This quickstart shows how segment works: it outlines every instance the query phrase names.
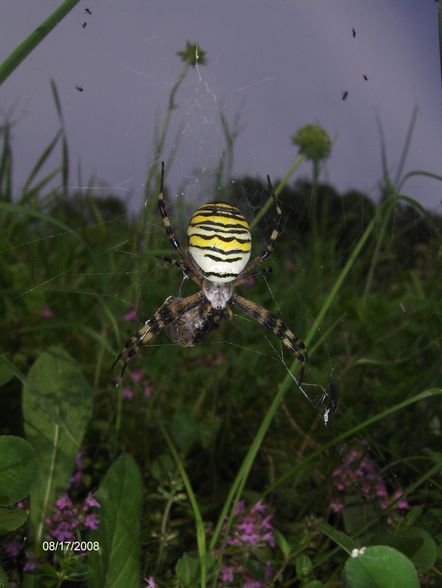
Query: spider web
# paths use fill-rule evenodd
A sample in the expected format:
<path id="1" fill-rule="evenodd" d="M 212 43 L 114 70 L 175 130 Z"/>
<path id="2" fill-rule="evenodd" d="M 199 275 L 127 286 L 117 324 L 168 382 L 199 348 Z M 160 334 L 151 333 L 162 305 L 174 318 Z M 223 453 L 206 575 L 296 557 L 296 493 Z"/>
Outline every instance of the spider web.
<path id="1" fill-rule="evenodd" d="M 294 151 L 279 160 L 279 153 L 289 151 L 289 140 L 279 141 L 279 134 L 293 132 L 300 121 L 299 110 L 290 113 L 295 123 L 287 132 L 287 116 L 282 119 L 270 116 L 281 107 L 279 94 L 275 89 L 287 75 L 287 68 L 277 74 L 278 55 L 274 54 L 270 61 L 272 68 L 257 67 L 252 74 L 239 80 L 234 75 L 224 88 L 220 66 L 226 49 L 213 47 L 207 34 L 201 42 L 202 48 L 209 47 L 208 66 L 197 63 L 185 79 L 175 100 L 161 157 L 154 157 L 151 147 L 160 136 L 168 97 L 180 70 L 164 57 L 166 50 L 174 59 L 176 51 L 182 49 L 185 39 L 175 45 L 164 32 L 135 29 L 134 34 L 144 51 L 123 64 L 115 51 L 109 59 L 117 64 L 119 75 L 130 73 L 130 81 L 109 85 L 108 78 L 100 77 L 101 63 L 90 57 L 97 54 L 104 21 L 110 14 L 97 8 L 82 32 L 80 14 L 76 13 L 61 32 L 83 37 L 84 49 L 75 44 L 81 66 L 59 67 L 57 78 L 71 156 L 69 191 L 97 196 L 116 195 L 126 201 L 128 212 L 105 221 L 108 226 L 117 227 L 143 208 L 153 211 L 146 218 L 144 238 L 165 233 L 153 200 L 157 197 L 154 191 L 144 196 L 146 172 L 159 164 L 159 159 L 173 160 L 166 180 L 169 213 L 182 236 L 185 224 L 180 207 L 184 202 L 195 207 L 204 201 L 222 198 L 221 184 L 217 183 L 220 159 L 224 157 L 224 180 L 240 175 L 282 177 L 293 161 Z M 327 391 L 328 381 L 317 381 L 307 368 L 304 383 L 298 387 L 295 373 L 290 370 L 292 357 L 275 335 L 255 324 L 261 344 L 252 348 L 238 343 L 225 324 L 197 345 L 208 350 L 232 347 L 279 365 L 282 377 L 287 374 L 293 381 L 293 391 L 307 399 L 317 414 L 326 415 L 326 406 L 319 406 Z M 331 88 L 326 109 L 343 124 L 344 118 L 334 110 L 343 106 L 340 93 L 347 86 L 350 91 L 346 104 L 363 104 L 351 120 L 357 130 L 343 136 L 336 150 L 344 149 L 347 156 L 365 133 L 356 121 L 368 106 L 362 97 L 368 86 L 359 77 L 367 65 L 359 56 L 357 80 L 347 83 L 350 66 L 345 73 L 333 62 L 331 80 L 324 70 L 319 84 Z M 134 324 L 134 332 L 141 321 L 152 316 L 162 302 L 155 297 L 154 268 L 164 266 L 159 259 L 147 269 L 140 268 L 136 276 L 127 271 L 126 279 L 139 283 L 138 301 L 129 298 L 126 285 L 111 275 L 105 275 L 107 286 L 104 296 L 109 302 L 123 302 L 129 307 L 135 305 L 138 317 Z M 284 274 L 275 287 L 271 278 L 263 278 L 273 303 L 268 309 L 277 315 L 302 339 L 292 319 L 283 315 L 281 300 L 288 295 L 293 299 L 298 314 L 311 324 L 316 316 L 305 294 L 297 289 L 297 281 L 283 269 L 276 242 L 274 255 L 268 261 L 275 275 Z M 18 93 L 10 99 L 10 110 L 4 113 L 14 120 L 14 139 L 18 145 L 37 135 L 43 146 L 51 137 L 39 121 L 28 119 L 30 97 L 22 101 Z M 15 237 L 3 254 L 14 252 L 32 265 L 35 274 L 45 273 L 46 261 L 32 249 L 43 242 L 49 249 L 66 236 L 65 230 L 50 230 L 38 239 L 21 241 Z M 87 284 L 94 274 L 90 269 L 73 272 L 69 268 L 31 283 L 25 283 L 17 290 L 17 301 L 26 301 L 46 291 L 57 291 L 57 280 L 76 282 L 81 275 Z M 429 112 L 429 123 L 424 124 L 419 144 L 437 144 L 442 134 L 431 129 L 433 105 L 424 100 L 429 88 L 423 83 L 419 94 L 413 85 L 421 116 Z M 274 229 L 270 217 L 264 217 L 253 233 L 254 252 L 258 252 Z M 17 163 L 19 184 L 23 181 L 39 154 L 33 143 L 33 151 L 24 150 Z M 268 153 L 257 148 L 269 138 L 280 142 L 278 161 L 267 164 Z M 250 194 L 243 189 L 242 201 L 237 203 L 251 221 L 259 211 Z M 152 341 L 142 353 L 154 355 L 156 347 L 169 347 L 172 353 L 177 346 L 161 334 Z M 318 81 L 304 73 L 298 90 L 300 102 L 306 104 L 303 86 L 317 87 Z M 323 175 L 342 188 L 347 186 L 341 170 L 337 173 L 326 167 Z M 92 218 L 79 228 L 70 230 L 80 238 L 100 225 Z M 112 247 L 121 256 L 132 256 L 129 236 Z M 112 181 L 93 178 L 94 170 L 109 169 L 107 161 L 113 162 Z M 326 341 L 324 348 L 331 379 L 335 368 L 335 356 Z M 370 178 L 380 176 L 379 162 L 372 164 L 358 151 L 358 156 L 370 169 Z M 259 21 L 260 39 L 266 36 L 270 14 L 267 10 Z M 95 157 L 93 167 L 81 154 L 89 140 Z M 360 187 L 373 198 L 380 194 L 371 179 Z M 235 139 L 231 162 L 226 144 L 226 120 L 228 131 Z M 176 288 L 169 295 L 181 295 L 188 285 L 176 275 Z M 131 22 L 128 12 L 117 8 L 123 31 Z M 82 137 L 85 127 L 76 121 L 85 121 L 98 131 L 93 136 Z M 50 92 L 39 85 L 43 106 L 37 110 L 46 111 Z M 402 97 L 410 93 L 404 74 L 397 91 Z M 351 44 L 351 22 L 345 12 L 338 12 L 339 21 L 344 18 Z M 385 72 L 370 69 L 369 82 L 379 76 L 386 85 Z M 94 119 L 100 119 L 101 109 L 108 111 L 105 125 L 94 127 Z M 398 103 L 398 94 L 388 85 L 394 109 Z M 145 64 L 149 54 L 157 54 L 158 64 Z M 297 173 L 311 179 L 309 168 L 305 164 Z M 314 120 L 317 111 L 306 108 L 306 119 Z M 234 312 L 234 321 L 251 321 L 247 317 Z M 372 64 L 384 61 L 368 54 L 367 60 Z M 269 117 L 266 125 L 266 105 L 273 99 Z M 151 110 L 145 119 L 139 117 L 142 108 Z M 265 104 L 256 118 L 256 103 Z M 78 295 L 89 294 L 88 290 L 76 287 Z M 55 155 L 47 161 L 47 170 L 57 159 Z M 347 57 L 354 49 L 353 45 L 342 53 Z M 28 68 L 29 84 L 33 86 L 33 75 Z M 57 128 L 58 122 L 54 111 L 52 127 Z M 441 149 L 431 146 L 430 151 L 436 155 Z M 357 27 L 358 35 L 363 37 L 364 27 Z M 249 155 L 240 157 L 241 166 L 234 159 L 242 153 Z M 347 33 L 337 28 L 336 38 Z M 327 276 L 331 270 L 324 266 L 322 275 Z M 31 66 L 43 69 L 41 60 Z M 37 24 L 42 14 L 34 12 Z M 98 259 L 109 251 L 98 251 Z M 412 103 L 403 107 L 409 114 Z M 253 300 L 253 288 L 246 295 Z M 242 45 L 240 57 L 248 49 Z M 359 162 L 356 167 L 360 173 L 363 166 Z M 404 115 L 399 126 L 406 126 Z M 164 236 L 164 248 L 170 248 Z M 147 108 L 146 96 L 152 98 Z M 377 19 L 373 30 L 380 27 Z"/>

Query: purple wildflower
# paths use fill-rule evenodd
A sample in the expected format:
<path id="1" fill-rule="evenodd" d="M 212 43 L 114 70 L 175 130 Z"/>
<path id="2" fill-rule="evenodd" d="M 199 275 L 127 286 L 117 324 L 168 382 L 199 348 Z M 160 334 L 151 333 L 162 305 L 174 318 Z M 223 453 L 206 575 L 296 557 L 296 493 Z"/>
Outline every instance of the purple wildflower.
<path id="1" fill-rule="evenodd" d="M 332 512 L 336 513 L 341 512 L 344 506 L 342 501 L 338 500 L 335 500 L 330 503 L 330 507 L 332 511 Z"/>
<path id="2" fill-rule="evenodd" d="M 128 321 L 137 319 L 137 315 L 136 310 L 132 308 L 123 316 L 123 320 Z"/>
<path id="3" fill-rule="evenodd" d="M 137 369 L 133 371 L 132 370 L 131 375 L 132 379 L 136 382 L 140 382 L 141 381 L 143 377 L 143 373 L 142 369 Z"/>
<path id="4" fill-rule="evenodd" d="M 45 318 L 50 318 L 54 316 L 54 314 L 52 310 L 47 306 L 45 306 L 41 314 L 42 317 Z"/>
<path id="5" fill-rule="evenodd" d="M 122 391 L 122 395 L 124 399 L 131 400 L 133 397 L 134 393 L 131 387 L 124 387 Z"/>
<path id="6" fill-rule="evenodd" d="M 85 500 L 85 505 L 89 508 L 99 508 L 102 506 L 101 505 L 91 493 L 89 493 Z"/>
<path id="7" fill-rule="evenodd" d="M 51 530 L 50 534 L 56 539 L 61 542 L 66 541 L 71 541 L 75 538 L 67 521 L 62 521 L 56 528 Z"/>
<path id="8" fill-rule="evenodd" d="M 99 529 L 98 528 L 100 520 L 98 515 L 96 513 L 92 513 L 87 515 L 86 516 L 83 523 L 85 528 L 86 528 L 93 530 Z"/>
<path id="9" fill-rule="evenodd" d="M 262 500 L 255 504 L 250 510 L 246 510 L 245 500 L 240 500 L 237 505 L 235 522 L 227 539 L 228 548 L 226 552 L 227 563 L 222 567 L 220 577 L 222 584 L 225 588 L 232 586 L 232 584 L 248 588 L 265 588 L 266 583 L 250 577 L 243 563 L 245 559 L 250 559 L 255 551 L 268 547 L 275 548 L 275 541 L 272 520 L 272 514 L 267 514 L 269 508 Z M 271 562 L 264 562 L 266 579 L 270 578 L 272 569 Z M 241 580 L 241 584 L 236 583 Z"/>
<path id="10" fill-rule="evenodd" d="M 151 383 L 147 380 L 146 379 L 143 383 L 144 389 L 144 396 L 148 398 L 151 398 L 153 394 L 153 387 Z"/>
<path id="11" fill-rule="evenodd" d="M 76 471 L 70 478 L 69 483 L 70 486 L 81 486 L 83 482 L 82 474 L 80 471 Z"/>
<path id="12" fill-rule="evenodd" d="M 17 557 L 23 547 L 23 544 L 20 544 L 17 540 L 13 539 L 8 541 L 4 544 L 4 552 L 11 557 Z"/>
<path id="13" fill-rule="evenodd" d="M 83 451 L 79 451 L 76 457 L 76 466 L 78 470 L 83 470 L 85 466 L 84 460 L 84 456 L 85 452 Z"/>
<path id="14" fill-rule="evenodd" d="M 231 566 L 223 566 L 221 572 L 221 581 L 225 583 L 227 582 L 231 583 L 234 579 L 234 568 Z"/>
<path id="15" fill-rule="evenodd" d="M 73 505 L 70 499 L 67 494 L 65 494 L 63 495 L 57 499 L 56 503 L 56 507 L 60 510 L 64 510 L 65 508 L 69 508 Z"/>
<path id="16" fill-rule="evenodd" d="M 37 559 L 35 555 L 31 552 L 30 551 L 26 551 L 25 553 L 26 557 L 26 561 L 24 566 L 23 568 L 23 572 L 28 572 L 32 571 L 36 568 L 37 564 Z"/>
<path id="17" fill-rule="evenodd" d="M 265 586 L 263 582 L 254 579 L 248 578 L 243 585 L 243 588 L 265 588 Z"/>
<path id="18" fill-rule="evenodd" d="M 380 508 L 384 510 L 390 507 L 391 503 L 401 496 L 402 491 L 398 490 L 391 498 L 390 496 L 385 481 L 377 470 L 375 462 L 366 453 L 366 449 L 363 444 L 361 447 L 352 449 L 344 457 L 343 464 L 334 470 L 332 473 L 334 487 L 339 494 L 350 494 L 354 493 L 354 486 L 358 487 L 362 495 L 368 500 L 376 500 Z M 334 498 L 329 505 L 333 513 L 341 512 L 344 507 L 344 500 Z M 409 505 L 406 500 L 395 503 L 395 509 L 408 509 Z"/>

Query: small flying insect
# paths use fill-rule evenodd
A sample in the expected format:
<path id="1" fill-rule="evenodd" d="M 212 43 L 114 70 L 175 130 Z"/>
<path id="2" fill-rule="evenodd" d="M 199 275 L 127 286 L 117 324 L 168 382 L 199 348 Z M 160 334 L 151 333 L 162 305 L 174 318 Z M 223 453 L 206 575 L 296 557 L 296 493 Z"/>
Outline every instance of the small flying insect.
<path id="1" fill-rule="evenodd" d="M 78 92 L 83 92 L 84 88 L 80 86 L 76 85 L 75 87 Z"/>
<path id="2" fill-rule="evenodd" d="M 362 75 L 364 80 L 367 81 L 368 81 L 368 75 L 364 73 Z"/>
<path id="3" fill-rule="evenodd" d="M 345 90 L 341 92 L 342 100 L 345 101 L 347 99 L 349 92 L 346 90 Z"/>
<path id="4" fill-rule="evenodd" d="M 89 8 L 85 8 L 85 13 L 90 14 L 88 15 L 92 15 L 92 13 L 90 9 Z"/>
<path id="5" fill-rule="evenodd" d="M 356 32 L 355 28 L 352 28 L 352 34 L 353 38 L 356 38 Z"/>
<path id="6" fill-rule="evenodd" d="M 81 26 L 82 26 L 83 29 L 85 29 L 87 25 L 87 22 L 83 22 Z"/>

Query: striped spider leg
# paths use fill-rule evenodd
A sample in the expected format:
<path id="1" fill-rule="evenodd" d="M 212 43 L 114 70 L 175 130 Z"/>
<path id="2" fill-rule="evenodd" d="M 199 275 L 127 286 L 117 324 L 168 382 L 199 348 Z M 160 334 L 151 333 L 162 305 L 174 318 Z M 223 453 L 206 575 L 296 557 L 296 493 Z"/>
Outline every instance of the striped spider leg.
<path id="1" fill-rule="evenodd" d="M 246 275 L 257 265 L 264 261 L 273 251 L 273 245 L 280 233 L 283 216 L 283 212 L 272 185 L 269 174 L 267 176 L 268 188 L 270 193 L 273 198 L 277 215 L 276 224 L 266 245 L 263 251 L 251 261 L 248 264 L 244 269 L 241 275 Z"/>
<path id="2" fill-rule="evenodd" d="M 202 280 L 192 260 L 187 253 L 182 248 L 177 238 L 176 237 L 168 216 L 164 201 L 164 175 L 165 171 L 164 160 L 161 164 L 161 170 L 160 191 L 158 197 L 158 204 L 164 227 L 167 235 L 172 246 L 181 258 L 182 262 L 177 261 L 167 256 L 162 258 L 164 260 L 179 267 L 186 277 L 190 277 L 200 288 Z"/>
<path id="3" fill-rule="evenodd" d="M 185 298 L 178 298 L 172 297 L 166 300 L 162 306 L 150 319 L 146 320 L 143 326 L 126 342 L 125 346 L 114 362 L 112 369 L 121 359 L 123 363 L 121 373 L 122 378 L 127 365 L 140 349 L 144 346 L 162 329 L 173 322 L 182 315 L 191 311 L 199 306 L 204 305 L 206 301 L 204 296 L 200 291 L 194 294 Z"/>
<path id="4" fill-rule="evenodd" d="M 253 302 L 234 293 L 228 303 L 238 308 L 247 315 L 272 331 L 295 356 L 301 365 L 301 370 L 299 380 L 299 385 L 302 382 L 305 362 L 307 358 L 307 352 L 304 343 L 277 317 L 265 309 Z"/>

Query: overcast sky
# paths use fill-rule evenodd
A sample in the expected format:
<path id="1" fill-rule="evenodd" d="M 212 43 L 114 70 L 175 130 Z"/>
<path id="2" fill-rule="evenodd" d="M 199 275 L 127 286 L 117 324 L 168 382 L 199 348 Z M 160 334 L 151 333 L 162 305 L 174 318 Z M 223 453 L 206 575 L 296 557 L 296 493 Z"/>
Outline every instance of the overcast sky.
<path id="1" fill-rule="evenodd" d="M 80 161 L 84 186 L 92 175 L 123 197 L 133 193 L 135 202 L 142 203 L 145 169 L 154 162 L 152 148 L 155 126 L 166 108 L 169 92 L 183 65 L 175 53 L 195 41 L 207 52 L 207 64 L 191 71 L 177 96 L 171 131 L 166 140 L 166 154 L 175 140 L 175 131 L 183 125 L 175 161 L 166 180 L 173 195 L 187 178 L 186 196 L 203 198 L 201 178 L 216 166 L 224 141 L 218 114 L 222 108 L 231 123 L 239 111 L 242 131 L 235 146 L 234 175 L 282 177 L 298 154 L 289 137 L 302 125 L 315 122 L 325 126 L 335 143 L 324 177 L 342 191 L 353 187 L 377 197 L 377 183 L 382 175 L 380 137 L 375 116 L 382 122 L 391 174 L 395 173 L 414 106 L 418 107 L 418 118 L 405 171 L 420 169 L 442 174 L 442 101 L 436 3 L 432 0 L 129 0 L 121 1 L 87 0 L 80 3 L 0 87 L 0 112 L 16 122 L 13 132 L 15 189 L 22 183 L 59 126 L 48 82 L 53 77 L 60 93 L 71 154 L 71 188 L 79 186 L 77 170 Z M 0 0 L 0 61 L 60 4 L 52 0 Z M 440 211 L 442 185 L 429 178 L 415 178 L 406 183 L 403 192 Z M 295 177 L 308 176 L 309 166 L 305 163 Z M 345 101 L 340 97 L 343 90 L 349 91 Z"/>

